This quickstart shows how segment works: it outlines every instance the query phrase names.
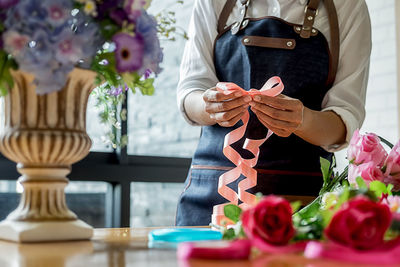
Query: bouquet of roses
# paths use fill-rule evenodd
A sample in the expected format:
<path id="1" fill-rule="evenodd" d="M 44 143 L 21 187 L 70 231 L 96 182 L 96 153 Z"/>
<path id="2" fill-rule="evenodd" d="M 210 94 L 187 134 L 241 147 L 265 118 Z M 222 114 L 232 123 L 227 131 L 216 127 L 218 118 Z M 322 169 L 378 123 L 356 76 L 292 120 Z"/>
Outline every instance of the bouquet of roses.
<path id="1" fill-rule="evenodd" d="M 124 99 L 125 92 L 129 89 L 133 91 L 138 88 L 143 94 L 150 95 L 154 92 L 153 81 L 155 76 L 161 71 L 160 64 L 163 59 L 163 55 L 159 40 L 158 33 L 168 38 L 175 28 L 170 26 L 175 22 L 169 12 L 167 17 L 158 16 L 159 22 L 145 11 L 151 0 L 0 0 L 0 94 L 4 96 L 13 85 L 12 69 L 16 69 L 33 74 L 35 78 L 36 90 L 38 94 L 46 94 L 63 89 L 69 74 L 74 67 L 93 70 L 98 74 L 97 83 L 103 85 L 97 88 L 96 93 L 98 105 L 103 111 L 100 115 L 103 122 L 117 121 L 109 116 L 115 115 L 118 106 Z"/>
<path id="2" fill-rule="evenodd" d="M 308 258 L 326 258 L 364 264 L 400 264 L 400 197 L 395 195 L 399 189 L 400 179 L 400 141 L 394 146 L 385 140 L 372 133 L 363 135 L 356 131 L 353 136 L 348 149 L 349 165 L 341 175 L 333 173 L 333 164 L 321 158 L 321 167 L 324 179 L 324 185 L 318 198 L 309 205 L 298 211 L 301 203 L 290 203 L 286 200 L 277 196 L 258 196 L 258 203 L 253 207 L 242 211 L 240 207 L 230 204 L 224 207 L 225 216 L 235 224 L 220 227 L 225 239 L 232 240 L 232 246 L 228 246 L 231 250 L 239 246 L 242 250 L 249 252 L 241 258 L 248 258 L 252 252 L 248 247 L 253 247 L 262 253 L 301 253 Z M 388 155 L 381 143 L 382 141 L 392 148 Z"/>

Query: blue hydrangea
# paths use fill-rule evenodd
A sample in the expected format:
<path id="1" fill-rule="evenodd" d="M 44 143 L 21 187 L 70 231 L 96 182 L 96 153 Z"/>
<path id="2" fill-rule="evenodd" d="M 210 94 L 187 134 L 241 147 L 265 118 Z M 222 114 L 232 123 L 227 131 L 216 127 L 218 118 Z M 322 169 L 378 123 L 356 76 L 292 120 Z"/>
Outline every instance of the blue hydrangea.
<path id="1" fill-rule="evenodd" d="M 6 31 L 3 35 L 6 51 L 14 56 L 19 65 L 20 69 L 34 74 L 38 93 L 48 93 L 62 89 L 66 82 L 69 73 L 75 66 L 86 67 L 90 66 L 91 60 L 99 49 L 102 43 L 100 31 L 95 23 L 91 22 L 91 18 L 81 12 L 70 12 L 74 9 L 72 0 L 20 0 L 19 3 L 9 9 L 7 13 L 7 18 L 5 22 Z M 22 50 L 12 51 L 17 47 L 12 45 L 14 41 L 20 44 L 21 40 L 27 40 Z M 16 38 L 11 41 L 10 38 Z"/>

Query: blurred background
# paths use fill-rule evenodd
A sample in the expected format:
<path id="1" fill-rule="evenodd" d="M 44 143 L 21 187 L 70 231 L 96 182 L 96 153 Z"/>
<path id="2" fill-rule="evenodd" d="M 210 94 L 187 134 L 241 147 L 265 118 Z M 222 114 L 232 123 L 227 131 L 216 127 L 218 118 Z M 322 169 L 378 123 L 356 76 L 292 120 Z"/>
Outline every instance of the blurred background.
<path id="1" fill-rule="evenodd" d="M 129 137 L 129 144 L 127 148 L 128 161 L 101 161 L 114 150 L 103 142 L 104 130 L 97 118 L 97 112 L 92 98 L 89 104 L 87 117 L 88 131 L 94 143 L 92 149 L 94 157 L 90 158 L 91 162 L 85 166 L 88 172 L 95 171 L 95 161 L 99 159 L 99 164 L 110 164 L 113 168 L 124 165 L 118 169 L 125 172 L 121 177 L 118 173 L 101 178 L 98 182 L 94 177 L 89 179 L 81 172 L 70 174 L 73 178 L 67 189 L 67 202 L 71 209 L 77 213 L 80 218 L 96 227 L 108 227 L 131 226 L 139 227 L 150 226 L 169 226 L 174 224 L 177 201 L 182 191 L 185 175 L 200 134 L 200 128 L 188 125 L 181 116 L 177 108 L 175 91 L 179 76 L 179 66 L 185 42 L 184 38 L 177 38 L 176 42 L 163 41 L 164 53 L 163 71 L 155 81 L 156 92 L 154 96 L 143 96 L 139 94 L 130 94 L 128 100 L 128 121 L 127 130 Z M 399 24 L 400 12 L 394 0 L 366 0 L 371 15 L 373 44 L 370 74 L 366 106 L 367 114 L 362 131 L 378 133 L 395 144 L 399 135 L 398 72 L 397 61 L 399 57 L 400 45 L 396 39 L 396 27 L 400 30 Z M 184 4 L 177 4 L 177 0 L 153 0 L 150 13 L 155 14 L 165 9 L 176 12 L 177 23 L 183 30 L 187 29 L 194 0 L 184 0 Z M 18 176 L 7 177 L 2 174 L 0 184 L 0 220 L 17 206 L 19 197 L 18 192 L 20 190 L 15 181 Z M 345 152 L 336 153 L 339 171 L 346 163 Z M 177 163 L 175 178 L 173 170 L 164 177 L 163 171 L 170 162 Z M 165 164 L 155 171 L 152 164 Z M 79 166 L 72 168 L 79 170 Z"/>

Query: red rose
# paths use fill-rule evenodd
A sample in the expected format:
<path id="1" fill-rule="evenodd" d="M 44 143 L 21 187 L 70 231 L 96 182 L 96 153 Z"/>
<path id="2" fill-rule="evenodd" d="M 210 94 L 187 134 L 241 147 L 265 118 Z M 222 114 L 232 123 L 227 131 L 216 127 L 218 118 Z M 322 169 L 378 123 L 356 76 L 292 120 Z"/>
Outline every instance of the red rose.
<path id="1" fill-rule="evenodd" d="M 288 201 L 282 198 L 274 196 L 267 196 L 260 201 L 256 206 L 243 212 L 242 217 L 242 224 L 245 232 L 250 240 L 267 243 L 275 245 L 286 245 L 293 236 L 295 232 L 292 223 L 292 209 Z"/>
<path id="2" fill-rule="evenodd" d="M 325 230 L 325 234 L 327 238 L 335 242 L 357 249 L 365 250 L 374 248 L 380 245 L 384 242 L 384 235 L 391 223 L 392 215 L 388 206 L 386 205 L 374 202 L 364 197 L 357 197 L 343 205 L 333 217 L 329 225 Z"/>

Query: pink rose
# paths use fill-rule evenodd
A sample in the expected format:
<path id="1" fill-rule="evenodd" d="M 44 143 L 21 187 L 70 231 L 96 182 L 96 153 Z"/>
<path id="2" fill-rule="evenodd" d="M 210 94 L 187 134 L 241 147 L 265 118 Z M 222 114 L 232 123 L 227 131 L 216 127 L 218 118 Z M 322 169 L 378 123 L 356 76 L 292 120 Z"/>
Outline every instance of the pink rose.
<path id="1" fill-rule="evenodd" d="M 399 191 L 400 189 L 400 140 L 392 149 L 389 154 L 385 162 L 385 165 L 386 169 L 384 175 L 385 173 L 385 178 L 384 183 L 387 184 L 393 184 L 394 186 L 394 191 Z"/>
<path id="2" fill-rule="evenodd" d="M 369 163 L 365 163 L 358 165 L 351 164 L 349 165 L 348 174 L 348 180 L 350 184 L 357 186 L 356 178 L 360 176 L 361 176 L 367 185 L 369 185 L 372 181 L 376 181 L 376 180 L 384 182 L 384 175 L 379 167 L 373 162 L 367 162 Z"/>
<path id="3" fill-rule="evenodd" d="M 389 207 L 391 211 L 391 212 L 396 213 L 399 211 L 400 211 L 400 196 L 387 196 L 386 200 L 383 200 L 383 203 L 386 203 Z"/>
<path id="4" fill-rule="evenodd" d="M 381 167 L 383 164 L 387 155 L 387 153 L 381 144 L 378 136 L 372 133 L 369 133 L 365 135 L 360 135 L 358 130 L 356 130 L 353 135 L 352 139 L 351 139 L 347 153 L 347 157 L 350 162 L 357 165 L 368 162 L 373 162 L 377 165 Z"/>
<path id="5" fill-rule="evenodd" d="M 389 154 L 385 162 L 386 169 L 385 174 L 385 175 L 389 175 L 393 176 L 398 175 L 400 174 L 400 140 L 392 149 Z"/>
<path id="6" fill-rule="evenodd" d="M 294 236 L 295 232 L 292 222 L 292 209 L 289 202 L 281 197 L 273 196 L 268 196 L 264 198 L 254 207 L 244 211 L 242 215 L 242 222 L 243 228 L 248 238 L 256 243 L 264 244 L 265 243 L 276 245 L 286 245 L 293 236 Z"/>
<path id="7" fill-rule="evenodd" d="M 384 235 L 391 223 L 392 215 L 387 205 L 374 202 L 364 197 L 357 197 L 343 204 L 341 208 L 336 212 L 327 228 L 325 230 L 325 234 L 329 240 L 357 249 L 366 250 L 375 248 L 384 243 Z"/>

